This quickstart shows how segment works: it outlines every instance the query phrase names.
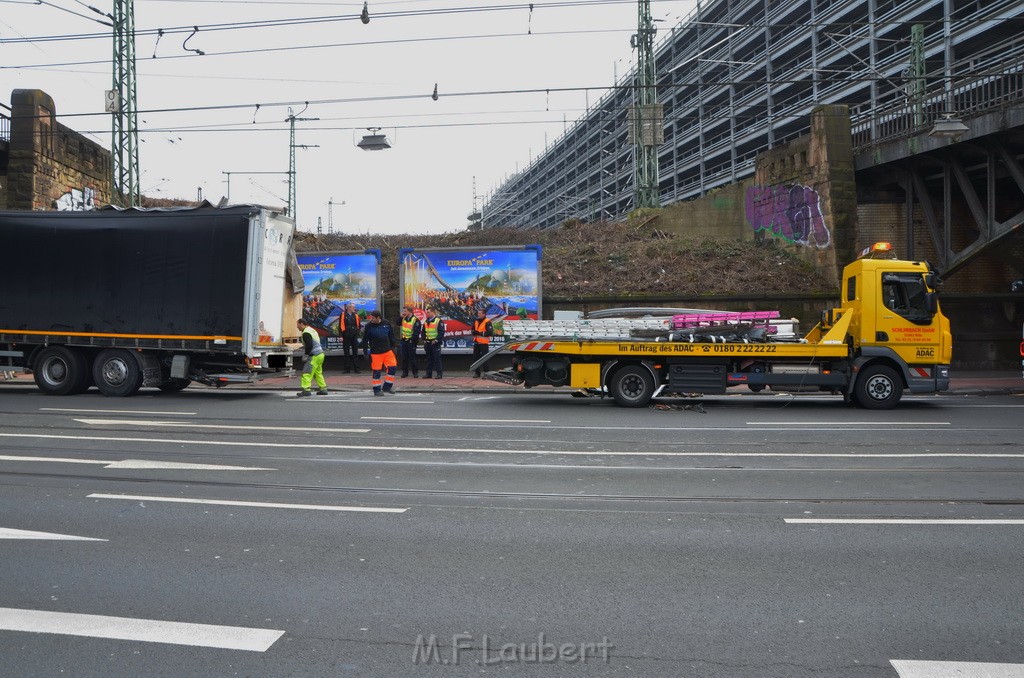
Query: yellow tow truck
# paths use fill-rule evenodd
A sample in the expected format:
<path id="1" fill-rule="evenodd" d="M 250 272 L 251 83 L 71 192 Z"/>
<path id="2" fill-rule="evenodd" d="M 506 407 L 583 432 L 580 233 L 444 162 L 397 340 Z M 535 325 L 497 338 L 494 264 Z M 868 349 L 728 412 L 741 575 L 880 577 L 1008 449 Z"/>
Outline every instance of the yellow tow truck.
<path id="1" fill-rule="evenodd" d="M 484 373 L 485 378 L 511 384 L 562 386 L 582 392 L 611 396 L 619 406 L 645 407 L 654 396 L 724 394 L 729 387 L 746 386 L 753 390 L 809 387 L 842 395 L 850 403 L 868 409 L 889 409 L 897 405 L 905 391 L 922 394 L 948 390 L 952 345 L 949 320 L 940 311 L 937 292 L 938 277 L 928 263 L 894 259 L 890 243 L 877 243 L 865 249 L 857 260 L 844 267 L 840 307 L 823 311 L 820 322 L 803 337 L 784 338 L 773 335 L 771 324 L 755 313 L 726 314 L 710 324 L 699 320 L 704 316 L 677 316 L 675 325 L 661 329 L 633 330 L 628 338 L 595 336 L 565 328 L 557 334 L 510 340 L 502 349 L 481 358 L 470 369 L 478 369 L 499 354 L 512 352 L 512 368 Z"/>

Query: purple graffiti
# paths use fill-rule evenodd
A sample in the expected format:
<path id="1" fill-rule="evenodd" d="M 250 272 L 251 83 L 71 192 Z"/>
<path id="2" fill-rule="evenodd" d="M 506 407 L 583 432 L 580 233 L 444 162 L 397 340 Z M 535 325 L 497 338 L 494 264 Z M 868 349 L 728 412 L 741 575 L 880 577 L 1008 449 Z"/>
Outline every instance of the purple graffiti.
<path id="1" fill-rule="evenodd" d="M 825 248 L 830 244 L 831 238 L 821 213 L 820 204 L 820 197 L 815 189 L 799 185 L 780 185 L 771 186 L 752 186 L 746 190 L 746 217 L 755 232 L 766 231 L 796 244 Z"/>

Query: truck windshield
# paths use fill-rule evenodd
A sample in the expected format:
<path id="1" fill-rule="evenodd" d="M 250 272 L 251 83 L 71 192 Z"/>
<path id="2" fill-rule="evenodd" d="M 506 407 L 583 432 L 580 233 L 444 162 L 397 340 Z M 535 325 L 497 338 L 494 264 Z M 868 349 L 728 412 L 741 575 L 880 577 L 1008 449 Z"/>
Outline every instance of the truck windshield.
<path id="1" fill-rule="evenodd" d="M 882 279 L 882 293 L 885 306 L 908 320 L 917 323 L 925 323 L 930 322 L 932 315 L 928 308 L 927 298 L 928 292 L 922 275 L 910 273 L 884 273 Z"/>

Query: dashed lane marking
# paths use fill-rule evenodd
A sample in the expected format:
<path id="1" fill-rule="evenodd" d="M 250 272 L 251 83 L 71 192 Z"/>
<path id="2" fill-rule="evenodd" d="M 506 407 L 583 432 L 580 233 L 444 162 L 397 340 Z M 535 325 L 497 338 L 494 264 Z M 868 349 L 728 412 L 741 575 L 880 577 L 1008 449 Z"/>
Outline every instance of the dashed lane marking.
<path id="1" fill-rule="evenodd" d="M 90 425 L 144 426 L 206 429 L 229 430 L 303 432 L 307 433 L 311 430 L 308 426 L 303 427 L 233 425 L 209 424 L 200 424 L 188 422 L 170 422 L 150 420 L 93 419 L 74 419 L 74 421 Z M 365 428 L 325 428 L 317 427 L 316 432 L 343 433 L 368 433 L 371 429 Z"/>
<path id="2" fill-rule="evenodd" d="M 105 542 L 109 540 L 104 539 L 71 535 L 25 530 L 10 528 L 0 528 L 0 539 L 5 540 L 39 540 L 62 541 L 96 541 Z"/>
<path id="3" fill-rule="evenodd" d="M 444 423 L 455 422 L 494 423 L 551 423 L 551 420 L 526 419 L 521 420 L 513 419 L 490 419 L 468 418 L 463 419 L 445 417 Z M 426 421 L 437 422 L 436 418 L 387 417 L 385 416 L 361 416 L 360 419 L 367 420 L 398 421 Z"/>
<path id="4" fill-rule="evenodd" d="M 193 416 L 197 414 L 196 412 L 164 411 L 115 410 L 111 409 L 89 409 L 67 408 L 39 408 L 39 411 L 50 412 L 85 413 L 120 414 L 155 415 L 182 416 Z"/>
<path id="5" fill-rule="evenodd" d="M 796 524 L 847 524 L 870 525 L 1024 525 L 1024 519 L 947 519 L 925 518 L 785 518 L 785 523 Z"/>
<path id="6" fill-rule="evenodd" d="M 25 462 L 62 463 L 100 465 L 108 469 L 136 469 L 153 470 L 157 469 L 178 470 L 235 471 L 272 471 L 277 469 L 271 468 L 205 464 L 151 460 L 140 460 L 130 459 L 118 461 L 96 460 L 74 458 L 27 456 L 0 455 L 0 461 Z"/>
<path id="7" fill-rule="evenodd" d="M 986 663 L 976 662 L 936 661 L 908 660 L 892 660 L 890 662 L 901 678 L 1024 678 L 1024 664 Z"/>
<path id="8" fill-rule="evenodd" d="M 266 652 L 285 632 L 280 630 L 187 623 L 157 620 L 9 608 L 0 608 L 0 630 L 40 633 L 147 642 L 261 652 Z"/>
<path id="9" fill-rule="evenodd" d="M 94 493 L 87 495 L 88 498 L 107 499 L 120 499 L 138 501 L 196 504 L 266 508 L 275 508 L 307 510 L 374 513 L 405 513 L 408 508 L 390 508 L 347 506 L 261 502 L 168 497 Z"/>

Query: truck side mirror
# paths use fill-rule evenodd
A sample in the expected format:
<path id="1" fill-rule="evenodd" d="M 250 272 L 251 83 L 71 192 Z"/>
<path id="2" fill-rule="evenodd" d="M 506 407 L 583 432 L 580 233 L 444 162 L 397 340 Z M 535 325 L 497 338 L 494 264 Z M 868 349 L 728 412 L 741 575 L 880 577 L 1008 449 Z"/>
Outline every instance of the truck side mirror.
<path id="1" fill-rule="evenodd" d="M 925 274 L 925 284 L 931 289 L 937 289 L 938 286 L 942 284 L 942 281 L 937 274 L 933 272 L 928 272 L 930 273 Z"/>
<path id="2" fill-rule="evenodd" d="M 929 315 L 933 316 L 937 313 L 938 309 L 938 301 L 937 294 L 933 292 L 926 294 L 925 302 L 927 311 Z"/>

